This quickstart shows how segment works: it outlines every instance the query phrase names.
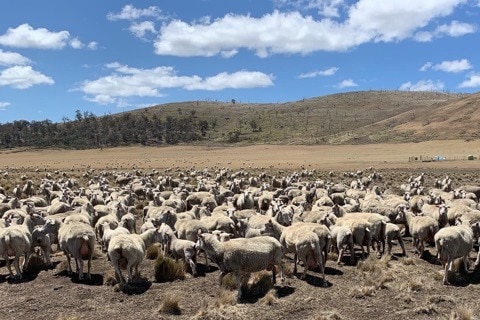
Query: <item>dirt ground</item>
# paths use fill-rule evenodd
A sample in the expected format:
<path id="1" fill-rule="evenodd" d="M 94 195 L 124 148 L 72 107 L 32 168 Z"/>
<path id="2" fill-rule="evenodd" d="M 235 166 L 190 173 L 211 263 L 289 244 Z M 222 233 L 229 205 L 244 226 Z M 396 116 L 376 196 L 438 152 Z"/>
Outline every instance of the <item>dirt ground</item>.
<path id="1" fill-rule="evenodd" d="M 0 319 L 100 319 L 105 318 L 132 319 L 368 319 L 375 317 L 382 319 L 472 319 L 480 317 L 480 306 L 477 302 L 479 293 L 480 273 L 472 270 L 476 252 L 472 251 L 470 272 L 466 275 L 457 273 L 452 276 L 452 285 L 442 285 L 442 269 L 435 259 L 436 250 L 428 246 L 426 255 L 421 259 L 412 253 L 411 238 L 405 237 L 408 258 L 401 257 L 399 245 L 394 246 L 392 259 L 371 259 L 353 264 L 337 265 L 333 257 L 326 262 L 326 287 L 318 270 L 310 271 L 305 281 L 292 274 L 292 260 L 285 261 L 290 271 L 285 283 L 277 285 L 272 292 L 236 303 L 229 292 L 221 294 L 217 282 L 219 272 L 216 268 L 206 270 L 203 257 L 199 259 L 199 276 L 163 283 L 155 282 L 153 260 L 145 259 L 140 267 L 141 275 L 146 281 L 140 289 L 124 293 L 105 283 L 113 273 L 113 268 L 99 249 L 92 265 L 92 281 L 80 281 L 66 272 L 63 253 L 58 252 L 53 255 L 54 268 L 27 272 L 24 281 L 11 281 L 4 263 L 0 264 Z M 229 167 L 236 170 L 241 168 L 289 173 L 302 168 L 318 170 L 311 179 L 330 179 L 340 182 L 350 182 L 340 172 L 373 167 L 384 176 L 383 186 L 394 188 L 405 182 L 410 175 L 425 172 L 428 186 L 432 187 L 434 179 L 450 174 L 455 185 L 471 183 L 480 184 L 479 160 L 463 160 L 470 154 L 477 156 L 480 152 L 480 142 L 439 142 L 393 145 L 344 146 L 256 146 L 233 148 L 182 147 L 151 148 L 139 147 L 83 151 L 68 151 L 58 150 L 0 153 L 0 173 L 9 173 L 0 178 L 0 186 L 10 181 L 20 182 L 20 175 L 34 176 L 36 170 L 65 170 L 69 176 L 79 176 L 89 167 L 101 170 L 129 170 L 133 168 L 157 169 L 161 175 L 166 169 L 205 168 Z M 160 311 L 162 302 L 169 297 L 177 297 L 180 315 L 172 315 Z M 428 157 L 437 155 L 446 156 L 446 161 L 433 162 L 409 161 L 409 157 Z M 336 171 L 331 179 L 327 174 L 330 170 Z M 356 261 L 360 258 L 357 250 Z"/>

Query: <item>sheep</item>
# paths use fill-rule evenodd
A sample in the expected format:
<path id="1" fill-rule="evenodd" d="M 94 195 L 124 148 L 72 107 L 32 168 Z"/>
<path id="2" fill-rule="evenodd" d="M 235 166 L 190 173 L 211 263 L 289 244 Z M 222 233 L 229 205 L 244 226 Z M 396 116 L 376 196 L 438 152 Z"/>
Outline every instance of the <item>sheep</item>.
<path id="1" fill-rule="evenodd" d="M 138 274 L 138 266 L 143 260 L 147 248 L 155 242 L 160 242 L 160 237 L 157 229 L 150 229 L 139 235 L 135 234 L 121 234 L 116 236 L 111 239 L 108 247 L 107 252 L 111 262 L 114 267 L 117 279 L 121 285 L 125 284 L 125 281 L 121 272 L 120 268 L 126 264 L 127 274 L 128 272 L 127 281 L 130 284 L 133 280 L 133 270 L 135 267 L 135 274 Z"/>
<path id="2" fill-rule="evenodd" d="M 109 243 L 114 236 L 121 234 L 128 234 L 132 233 L 127 229 L 125 227 L 119 226 L 118 226 L 114 229 L 110 229 L 110 225 L 107 221 L 102 224 L 103 228 L 102 243 L 101 242 L 103 252 L 107 252 L 107 250 Z"/>
<path id="3" fill-rule="evenodd" d="M 362 253 L 362 258 L 366 257 L 365 256 L 365 251 L 363 246 L 365 245 L 367 249 L 367 254 L 370 255 L 371 233 L 370 235 L 371 229 L 371 224 L 365 219 L 354 219 L 343 217 L 336 220 L 336 226 L 341 226 L 349 228 L 352 232 L 354 243 L 360 246 Z M 355 252 L 352 252 L 353 257 Z"/>
<path id="4" fill-rule="evenodd" d="M 300 279 L 305 279 L 309 267 L 313 264 L 320 267 L 324 286 L 326 286 L 324 268 L 323 260 L 318 236 L 313 231 L 309 231 L 302 228 L 299 228 L 294 225 L 283 229 L 280 239 L 280 242 L 284 250 L 284 254 L 291 252 L 294 252 L 294 273 L 297 273 L 297 258 L 303 262 L 304 270 L 303 274 L 300 277 Z M 307 257 L 309 256 L 313 258 L 313 263 L 307 262 Z"/>
<path id="5" fill-rule="evenodd" d="M 23 276 L 19 264 L 20 256 L 24 254 L 24 259 L 22 265 L 22 270 L 24 271 L 30 255 L 32 240 L 31 231 L 32 233 L 33 225 L 30 216 L 26 216 L 20 226 L 14 223 L 4 229 L 0 229 L 0 255 L 5 259 L 10 276 L 13 278 L 21 279 Z M 14 256 L 14 266 L 17 274 L 14 277 L 11 267 L 9 256 Z"/>
<path id="6" fill-rule="evenodd" d="M 119 226 L 123 226 L 125 228 L 131 233 L 135 233 L 135 217 L 132 213 L 128 213 L 124 215 L 123 215 L 120 220 Z"/>
<path id="7" fill-rule="evenodd" d="M 337 264 L 340 265 L 344 254 L 345 249 L 345 245 L 347 245 L 349 249 L 350 253 L 350 262 L 353 263 L 354 261 L 354 243 L 352 231 L 348 227 L 338 226 L 334 226 L 330 229 L 332 238 L 332 246 L 338 254 Z"/>
<path id="8" fill-rule="evenodd" d="M 454 259 L 459 258 L 463 258 L 464 269 L 468 270 L 468 257 L 470 252 L 473 248 L 473 233 L 471 227 L 464 225 L 459 225 L 455 226 L 451 226 L 440 229 L 434 236 L 435 245 L 437 252 L 437 256 L 445 270 L 443 280 L 444 285 L 449 284 L 448 277 L 448 272 L 453 270 L 452 269 Z"/>
<path id="9" fill-rule="evenodd" d="M 445 204 L 437 205 L 428 204 L 424 204 L 422 207 L 421 212 L 423 215 L 432 217 L 433 218 L 437 221 L 438 221 L 439 228 L 440 228 L 444 227 L 447 223 L 448 217 L 448 208 Z"/>
<path id="10" fill-rule="evenodd" d="M 51 266 L 52 264 L 50 256 L 51 252 L 51 245 L 53 241 L 52 236 L 53 238 L 53 235 L 45 231 L 45 229 L 41 227 L 40 227 L 33 229 L 32 236 L 32 249 L 37 246 L 39 246 L 41 250 L 42 256 L 44 262 L 47 266 Z"/>
<path id="11" fill-rule="evenodd" d="M 385 243 L 386 241 L 388 247 L 387 252 L 388 255 L 391 255 L 392 245 L 392 240 L 397 240 L 402 250 L 402 254 L 403 256 L 407 256 L 404 244 L 402 237 L 400 228 L 395 224 L 388 222 L 390 223 L 386 223 L 385 230 Z"/>
<path id="12" fill-rule="evenodd" d="M 207 233 L 198 234 L 197 246 L 205 250 L 207 253 L 218 266 L 221 272 L 219 278 L 219 284 L 221 285 L 224 276 L 229 272 L 233 272 L 236 278 L 238 291 L 237 298 L 241 299 L 242 293 L 241 283 L 242 273 L 247 273 L 260 271 L 265 269 L 272 270 L 272 280 L 274 285 L 276 282 L 276 266 L 280 267 L 281 282 L 285 282 L 284 272 L 282 247 L 279 241 L 271 237 L 257 237 L 248 239 L 244 238 L 238 238 L 225 242 L 220 242 L 215 235 Z"/>
<path id="13" fill-rule="evenodd" d="M 224 231 L 224 232 L 236 234 L 235 222 L 230 218 L 226 216 L 222 215 L 213 215 L 215 216 L 210 216 L 204 217 L 200 220 L 205 226 L 209 231 L 218 230 Z"/>
<path id="14" fill-rule="evenodd" d="M 424 242 L 427 241 L 433 240 L 435 234 L 439 231 L 438 221 L 433 218 L 429 216 L 415 216 L 412 212 L 406 211 L 401 216 L 401 220 L 405 221 L 413 240 L 413 244 L 415 249 L 415 253 L 419 254 L 421 258 L 424 252 Z"/>
<path id="15" fill-rule="evenodd" d="M 380 255 L 384 253 L 385 247 L 385 227 L 386 223 L 390 222 L 390 219 L 380 214 L 367 212 L 362 212 L 358 213 L 350 213 L 345 216 L 346 219 L 366 219 L 370 224 L 370 238 L 373 249 L 377 251 Z M 380 252 L 380 244 L 383 246 Z M 376 247 L 373 245 L 376 244 Z"/>
<path id="16" fill-rule="evenodd" d="M 182 239 L 177 238 L 173 230 L 169 226 L 164 223 L 163 222 L 159 229 L 160 236 L 164 245 L 164 254 L 171 252 L 176 261 L 181 257 L 190 267 L 194 278 L 197 274 L 196 267 L 196 257 L 197 253 L 196 246 L 196 242 L 188 240 Z"/>
<path id="17" fill-rule="evenodd" d="M 71 261 L 72 256 L 76 262 L 76 270 L 78 274 L 78 279 L 82 281 L 84 277 L 83 268 L 83 261 L 88 259 L 87 270 L 87 280 L 91 280 L 91 263 L 94 252 L 95 240 L 95 233 L 93 229 L 90 225 L 80 222 L 73 222 L 68 224 L 64 224 L 60 227 L 58 232 L 60 249 L 63 251 L 67 259 L 68 269 L 68 273 L 72 274 Z"/>

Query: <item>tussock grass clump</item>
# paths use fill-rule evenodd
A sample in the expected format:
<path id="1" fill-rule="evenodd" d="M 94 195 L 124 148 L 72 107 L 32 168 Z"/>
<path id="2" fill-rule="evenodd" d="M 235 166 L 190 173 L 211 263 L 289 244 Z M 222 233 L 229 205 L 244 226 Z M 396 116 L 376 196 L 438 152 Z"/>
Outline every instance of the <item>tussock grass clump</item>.
<path id="1" fill-rule="evenodd" d="M 176 280 L 185 280 L 185 269 L 183 263 L 180 261 L 177 262 L 173 259 L 169 257 L 164 256 L 163 254 L 159 254 L 154 264 L 154 275 L 156 282 L 168 282 Z"/>
<path id="2" fill-rule="evenodd" d="M 376 289 L 375 286 L 356 286 L 350 290 L 350 296 L 354 298 L 360 299 L 368 297 L 374 297 L 376 293 Z"/>
<path id="3" fill-rule="evenodd" d="M 472 310 L 471 309 L 467 307 L 461 306 L 455 310 L 454 309 L 450 315 L 449 320 L 470 320 L 474 319 L 474 315 Z"/>
<path id="4" fill-rule="evenodd" d="M 379 260 L 375 255 L 370 255 L 367 259 L 363 261 L 359 261 L 357 265 L 357 269 L 364 272 L 369 273 L 374 273 L 388 269 L 390 266 L 391 257 L 387 255 L 382 256 Z"/>
<path id="5" fill-rule="evenodd" d="M 214 306 L 218 308 L 220 308 L 218 307 L 237 305 L 237 291 L 226 290 L 224 289 L 220 289 L 215 298 Z"/>
<path id="6" fill-rule="evenodd" d="M 210 306 L 208 303 L 204 302 L 201 308 L 197 312 L 191 319 L 194 320 L 235 320 L 244 318 L 244 314 L 239 311 L 237 307 L 232 305 L 224 306 L 225 305 L 219 306 Z"/>
<path id="7" fill-rule="evenodd" d="M 104 285 L 115 286 L 118 282 L 116 278 L 115 271 L 113 270 L 109 270 L 105 272 L 103 276 L 104 284 Z"/>
<path id="8" fill-rule="evenodd" d="M 159 312 L 162 313 L 174 315 L 179 315 L 181 314 L 181 310 L 179 306 L 179 302 L 180 298 L 172 293 L 168 293 L 163 296 L 163 297 Z"/>
<path id="9" fill-rule="evenodd" d="M 453 302 L 453 300 L 451 297 L 440 295 L 432 295 L 434 296 L 430 296 L 427 298 L 427 302 L 435 304 L 438 304 L 444 302 Z"/>
<path id="10" fill-rule="evenodd" d="M 418 292 L 424 290 L 425 285 L 421 277 L 414 277 L 408 279 L 400 284 L 399 290 L 401 291 L 412 292 Z"/>
<path id="11" fill-rule="evenodd" d="M 27 260 L 26 269 L 30 272 L 38 272 L 42 270 L 45 266 L 44 262 L 42 257 L 35 253 L 31 254 L 28 261 Z"/>
<path id="12" fill-rule="evenodd" d="M 416 264 L 414 259 L 410 257 L 404 257 L 401 259 L 401 263 L 404 265 L 414 265 Z"/>
<path id="13" fill-rule="evenodd" d="M 147 248 L 146 253 L 146 258 L 150 260 L 154 260 L 158 258 L 159 254 L 160 247 L 159 244 L 154 244 Z"/>
<path id="14" fill-rule="evenodd" d="M 434 304 L 428 304 L 430 305 L 419 307 L 414 309 L 414 311 L 416 314 L 420 314 L 433 315 L 438 313 L 438 312 Z"/>
<path id="15" fill-rule="evenodd" d="M 272 289 L 266 293 L 264 297 L 259 300 L 260 303 L 271 306 L 272 305 L 278 300 L 278 297 L 276 291 Z"/>
<path id="16" fill-rule="evenodd" d="M 273 287 L 272 277 L 271 272 L 265 271 L 256 272 L 251 274 L 246 283 L 242 283 L 242 292 L 247 295 L 252 296 L 263 296 L 267 294 Z"/>

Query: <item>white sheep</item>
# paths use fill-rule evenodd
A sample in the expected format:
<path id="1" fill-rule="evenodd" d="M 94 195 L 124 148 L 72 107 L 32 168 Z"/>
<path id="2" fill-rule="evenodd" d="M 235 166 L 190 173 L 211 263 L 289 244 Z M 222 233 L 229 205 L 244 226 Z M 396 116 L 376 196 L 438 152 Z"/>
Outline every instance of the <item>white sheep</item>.
<path id="1" fill-rule="evenodd" d="M 214 234 L 204 233 L 198 235 L 199 239 L 196 245 L 205 250 L 207 253 L 218 266 L 221 272 L 219 279 L 220 286 L 224 277 L 228 272 L 233 272 L 236 278 L 238 293 L 238 299 L 240 299 L 242 294 L 241 289 L 241 283 L 242 273 L 246 273 L 255 272 L 267 269 L 272 271 L 272 280 L 275 285 L 276 281 L 276 266 L 280 266 L 280 274 L 282 282 L 285 280 L 283 263 L 282 258 L 282 247 L 279 241 L 271 237 L 257 237 L 248 239 L 244 238 L 238 238 L 225 242 L 220 242 Z"/>
<path id="2" fill-rule="evenodd" d="M 24 254 L 24 259 L 22 265 L 22 270 L 24 271 L 30 255 L 32 240 L 31 232 L 33 228 L 33 224 L 29 216 L 26 216 L 23 221 L 23 224 L 19 225 L 15 224 L 16 220 L 13 221 L 11 225 L 3 229 L 0 229 L 0 254 L 5 260 L 11 277 L 22 279 L 22 274 L 19 264 L 20 256 Z M 14 266 L 17 274 L 14 276 L 12 271 L 9 257 L 14 255 Z"/>
<path id="3" fill-rule="evenodd" d="M 413 244 L 415 249 L 415 253 L 417 253 L 422 257 L 425 248 L 424 243 L 426 241 L 433 240 L 435 234 L 439 231 L 438 221 L 433 218 L 429 216 L 416 216 L 411 212 L 407 211 L 402 214 L 405 219 L 408 228 L 413 240 Z"/>
<path id="4" fill-rule="evenodd" d="M 333 225 L 330 230 L 332 238 L 332 246 L 338 254 L 337 264 L 341 263 L 345 250 L 345 246 L 348 246 L 350 253 L 350 262 L 353 263 L 354 261 L 354 243 L 352 231 L 347 227 Z"/>
<path id="5" fill-rule="evenodd" d="M 354 219 L 344 217 L 337 219 L 335 226 L 341 226 L 349 228 L 352 232 L 354 243 L 360 246 L 362 253 L 362 258 L 365 258 L 365 253 L 364 246 L 366 246 L 368 256 L 370 253 L 371 237 L 370 230 L 372 226 L 367 220 L 363 218 L 359 219 Z M 352 252 L 352 256 L 354 256 L 354 252 Z"/>
<path id="6" fill-rule="evenodd" d="M 404 244 L 402 237 L 400 227 L 395 224 L 391 223 L 387 223 L 385 227 L 385 241 L 387 244 L 387 251 L 388 255 L 391 255 L 392 245 L 392 240 L 397 240 L 402 250 L 402 254 L 403 256 L 407 256 Z"/>
<path id="7" fill-rule="evenodd" d="M 131 233 L 136 233 L 135 230 L 135 226 L 136 220 L 134 214 L 130 213 L 126 213 L 128 214 L 123 215 L 120 220 L 119 225 L 125 228 Z"/>
<path id="8" fill-rule="evenodd" d="M 445 270 L 443 281 L 444 284 L 449 284 L 448 277 L 448 272 L 452 271 L 453 261 L 457 258 L 462 258 L 465 270 L 468 268 L 468 258 L 469 254 L 473 248 L 473 233 L 471 227 L 464 225 L 458 225 L 456 226 L 451 226 L 440 229 L 435 235 L 434 239 L 438 255 L 438 258 Z"/>
<path id="9" fill-rule="evenodd" d="M 305 279 L 309 266 L 319 266 L 322 273 L 324 287 L 326 285 L 325 278 L 323 260 L 318 236 L 313 231 L 309 231 L 302 228 L 299 228 L 294 225 L 293 226 L 285 227 L 282 232 L 280 239 L 280 242 L 284 250 L 284 254 L 294 252 L 294 273 L 297 273 L 297 259 L 303 262 L 304 271 L 300 278 Z M 311 262 L 306 260 L 309 255 L 314 260 Z"/>
<path id="10" fill-rule="evenodd" d="M 82 222 L 74 222 L 67 224 L 63 224 L 59 229 L 59 244 L 60 248 L 64 253 L 67 259 L 69 275 L 72 273 L 71 262 L 71 257 L 75 258 L 76 266 L 76 272 L 77 270 L 79 280 L 83 280 L 84 276 L 83 271 L 83 261 L 88 259 L 87 268 L 87 279 L 91 279 L 91 263 L 94 252 L 95 240 L 95 232 L 91 226 Z"/>
<path id="11" fill-rule="evenodd" d="M 197 256 L 196 242 L 190 241 L 191 240 L 180 239 L 176 236 L 173 230 L 167 224 L 163 223 L 162 224 L 159 229 L 160 236 L 164 245 L 164 253 L 168 254 L 170 251 L 177 262 L 180 257 L 189 265 L 192 271 L 192 275 L 195 277 L 197 275 L 196 268 L 196 254 Z"/>
<path id="12" fill-rule="evenodd" d="M 138 274 L 138 266 L 143 260 L 147 248 L 155 242 L 160 242 L 159 234 L 157 229 L 150 229 L 140 234 L 121 234 L 116 236 L 111 239 L 107 250 L 108 255 L 114 267 L 116 275 L 118 281 L 123 285 L 125 281 L 121 272 L 121 268 L 126 264 L 127 274 L 128 272 L 127 281 L 129 283 L 133 281 L 133 270 L 135 267 L 135 274 Z"/>
<path id="13" fill-rule="evenodd" d="M 121 234 L 130 234 L 131 232 L 126 228 L 119 225 L 115 229 L 111 229 L 110 225 L 108 222 L 104 222 L 102 226 L 103 228 L 102 243 L 102 251 L 107 253 L 107 249 L 109 245 L 109 243 L 114 236 Z"/>

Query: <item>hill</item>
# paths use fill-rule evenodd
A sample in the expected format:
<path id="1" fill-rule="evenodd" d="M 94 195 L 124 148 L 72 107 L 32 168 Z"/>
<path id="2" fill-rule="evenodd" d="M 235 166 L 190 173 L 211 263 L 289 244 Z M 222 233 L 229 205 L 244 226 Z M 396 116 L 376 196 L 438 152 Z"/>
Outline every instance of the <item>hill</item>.
<path id="1" fill-rule="evenodd" d="M 206 101 L 186 102 L 160 105 L 132 111 L 132 114 L 146 113 L 155 114 L 161 118 L 184 114 L 192 114 L 200 119 L 207 121 L 212 127 L 206 137 L 209 142 L 232 142 L 282 144 L 324 144 L 396 142 L 424 141 L 436 138 L 441 139 L 462 139 L 475 138 L 478 131 L 475 121 L 463 121 L 469 117 L 469 113 L 479 105 L 479 95 L 452 94 L 433 92 L 381 91 L 364 91 L 358 92 L 342 93 L 285 103 L 253 104 L 212 102 Z M 449 134 L 443 134 L 441 123 L 455 124 Z M 457 119 L 463 119 L 462 123 L 457 123 Z"/>
<path id="2" fill-rule="evenodd" d="M 87 148 L 97 148 L 103 146 L 199 144 L 201 145 L 247 144 L 358 144 L 425 141 L 432 140 L 472 140 L 479 137 L 478 121 L 480 116 L 476 111 L 480 105 L 480 94 L 453 94 L 432 92 L 380 91 L 365 91 L 329 95 L 285 103 L 242 103 L 234 100 L 226 102 L 212 101 L 190 101 L 164 104 L 115 114 L 111 114 L 98 117 L 91 113 L 77 110 L 76 119 L 53 124 L 50 120 L 29 122 L 22 120 L 0 125 L 0 148 L 36 147 Z"/>

